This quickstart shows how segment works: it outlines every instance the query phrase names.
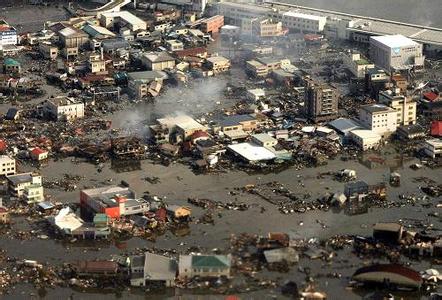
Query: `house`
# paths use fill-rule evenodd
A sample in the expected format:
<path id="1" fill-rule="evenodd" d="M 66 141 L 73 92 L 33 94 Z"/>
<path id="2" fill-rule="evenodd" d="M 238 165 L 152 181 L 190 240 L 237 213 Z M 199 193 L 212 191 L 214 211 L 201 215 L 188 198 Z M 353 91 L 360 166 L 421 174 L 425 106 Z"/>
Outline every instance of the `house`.
<path id="1" fill-rule="evenodd" d="M 131 94 L 139 99 L 151 95 L 150 91 L 150 87 L 153 82 L 157 82 L 161 83 L 168 78 L 168 74 L 163 71 L 142 71 L 140 72 L 131 72 L 127 74 L 128 82 L 128 87 Z"/>
<path id="2" fill-rule="evenodd" d="M 130 259 L 130 268 L 131 276 L 130 280 L 131 286 L 145 286 L 151 284 L 149 283 L 161 284 L 166 287 L 173 287 L 175 284 L 175 280 L 177 275 L 178 267 L 176 260 L 157 254 L 147 252 L 141 256 L 132 256 Z"/>
<path id="3" fill-rule="evenodd" d="M 40 161 L 44 160 L 48 158 L 48 154 L 49 152 L 38 147 L 36 147 L 30 151 L 30 156 L 33 160 Z"/>
<path id="4" fill-rule="evenodd" d="M 265 91 L 264 89 L 259 89 L 260 88 L 256 89 L 251 89 L 247 90 L 246 96 L 248 100 L 256 101 L 263 100 L 265 97 L 266 96 Z"/>
<path id="5" fill-rule="evenodd" d="M 174 58 L 170 56 L 167 52 L 163 51 L 164 52 L 154 52 L 144 53 L 141 57 L 141 61 L 143 65 L 144 66 L 149 70 L 157 71 L 161 71 L 167 69 L 172 69 L 174 68 L 176 63 Z"/>
<path id="6" fill-rule="evenodd" d="M 44 201 L 44 192 L 42 184 L 42 179 L 41 175 L 34 173 L 22 173 L 8 176 L 5 177 L 8 181 L 8 188 L 12 196 L 24 199 L 27 203 L 35 203 L 39 202 Z"/>
<path id="7" fill-rule="evenodd" d="M 107 276 L 114 276 L 118 273 L 119 269 L 118 263 L 113 261 L 80 261 L 73 264 L 73 269 L 75 273 L 79 276 L 98 276 L 102 277 Z"/>
<path id="8" fill-rule="evenodd" d="M 231 255 L 180 255 L 179 260 L 179 279 L 190 279 L 197 276 L 202 278 L 217 277 L 225 276 L 226 277 L 230 277 L 231 261 Z"/>
<path id="9" fill-rule="evenodd" d="M 190 219 L 191 213 L 191 208 L 183 206 L 175 205 L 168 205 L 166 209 L 168 215 L 172 217 L 174 220 L 187 221 Z"/>
<path id="10" fill-rule="evenodd" d="M 442 137 L 442 121 L 433 121 L 431 124 L 431 129 L 430 134 L 433 136 L 438 137 Z"/>
<path id="11" fill-rule="evenodd" d="M 16 160 L 6 155 L 1 155 L 0 158 L 0 176 L 7 176 L 14 175 L 16 172 Z"/>
<path id="12" fill-rule="evenodd" d="M 139 214 L 149 211 L 150 207 L 149 203 L 142 199 L 135 199 L 135 192 L 127 187 L 123 187 L 112 185 L 98 188 L 82 190 L 80 193 L 80 203 L 82 214 L 87 217 L 95 216 L 97 214 L 106 214 L 111 219 L 117 219 L 124 216 Z"/>
<path id="13" fill-rule="evenodd" d="M 11 58 L 8 57 L 4 59 L 3 66 L 3 72 L 6 73 L 11 74 L 11 73 L 15 74 L 19 74 L 21 71 L 21 64 L 17 61 Z"/>
<path id="14" fill-rule="evenodd" d="M 423 150 L 425 154 L 433 158 L 440 157 L 442 154 L 442 139 L 438 138 L 440 139 L 434 138 L 436 139 L 432 139 L 426 140 L 423 144 Z"/>
<path id="15" fill-rule="evenodd" d="M 77 101 L 73 98 L 65 96 L 56 96 L 58 97 L 48 99 L 43 102 L 42 103 L 39 108 L 40 111 L 43 116 L 58 121 L 70 121 L 84 117 L 84 103 Z"/>
<path id="16" fill-rule="evenodd" d="M 413 125 L 402 126 L 398 127 L 396 133 L 398 137 L 402 139 L 407 140 L 425 137 L 426 134 L 425 130 L 421 125 L 417 124 L 413 124 Z"/>
<path id="17" fill-rule="evenodd" d="M 230 60 L 222 56 L 214 56 L 206 59 L 207 63 L 207 65 L 215 74 L 225 72 L 229 70 L 230 68 Z"/>
<path id="18" fill-rule="evenodd" d="M 226 133 L 230 131 L 242 130 L 246 132 L 250 132 L 258 128 L 258 121 L 255 116 L 248 114 L 239 115 L 241 114 L 236 114 L 234 115 L 230 115 L 221 117 L 221 119 L 215 122 L 214 129 L 215 133 L 221 131 Z"/>
<path id="19" fill-rule="evenodd" d="M 184 46 L 183 42 L 180 41 L 175 39 L 171 39 L 173 40 L 166 40 L 166 44 L 167 48 L 171 51 L 180 51 L 184 50 Z"/>

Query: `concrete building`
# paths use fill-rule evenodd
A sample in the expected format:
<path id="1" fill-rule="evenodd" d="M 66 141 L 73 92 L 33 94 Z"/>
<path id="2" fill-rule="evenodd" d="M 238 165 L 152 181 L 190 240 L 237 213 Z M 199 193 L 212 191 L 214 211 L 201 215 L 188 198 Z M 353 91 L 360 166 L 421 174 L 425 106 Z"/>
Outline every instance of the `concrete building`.
<path id="1" fill-rule="evenodd" d="M 147 30 L 147 23 L 141 19 L 131 13 L 127 11 L 119 11 L 115 12 L 108 12 L 100 14 L 100 22 L 101 26 L 108 28 L 117 27 L 121 28 L 126 27 L 132 32 L 140 30 Z"/>
<path id="2" fill-rule="evenodd" d="M 157 119 L 157 123 L 161 126 L 168 129 L 169 133 L 169 140 L 176 142 L 187 140 L 196 132 L 199 131 L 207 132 L 207 128 L 189 116 L 183 115 L 178 116 L 162 118 L 161 119 Z"/>
<path id="3" fill-rule="evenodd" d="M 224 25 L 224 16 L 222 15 L 216 15 L 209 18 L 203 20 L 200 27 L 203 32 L 212 34 L 214 33 L 218 33 L 223 25 Z"/>
<path id="4" fill-rule="evenodd" d="M 17 174 L 6 177 L 8 181 L 8 188 L 11 195 L 20 198 L 24 198 L 29 202 L 39 202 L 44 200 L 42 182 L 42 176 L 38 174 L 34 173 L 20 173 L 22 174 Z"/>
<path id="5" fill-rule="evenodd" d="M 376 149 L 380 144 L 382 137 L 378 134 L 370 130 L 362 129 L 358 129 L 350 131 L 350 137 L 353 142 L 362 150 L 365 151 L 371 149 Z"/>
<path id="6" fill-rule="evenodd" d="M 40 41 L 38 46 L 39 48 L 40 53 L 44 56 L 43 57 L 47 59 L 54 60 L 58 57 L 59 51 L 58 47 L 51 43 L 52 42 L 44 41 Z"/>
<path id="7" fill-rule="evenodd" d="M 442 156 L 442 139 L 429 139 L 431 140 L 426 140 L 423 145 L 423 149 L 425 154 L 433 158 L 440 157 Z"/>
<path id="8" fill-rule="evenodd" d="M 184 49 L 184 43 L 178 40 L 174 39 L 172 40 L 166 40 L 166 44 L 167 48 L 171 51 L 180 51 Z"/>
<path id="9" fill-rule="evenodd" d="M 304 101 L 305 111 L 307 117 L 315 122 L 328 121 L 332 120 L 336 118 L 338 113 L 338 93 L 336 89 L 332 86 L 328 84 L 318 83 L 313 80 L 308 78 L 305 84 L 305 97 Z"/>
<path id="10" fill-rule="evenodd" d="M 178 274 L 179 278 L 184 279 L 190 279 L 197 276 L 204 278 L 225 276 L 226 277 L 230 277 L 231 259 L 231 255 L 180 255 L 179 260 Z"/>
<path id="11" fill-rule="evenodd" d="M 233 25 L 241 26 L 244 19 L 253 19 L 261 17 L 267 17 L 270 10 L 268 8 L 255 5 L 239 3 L 229 2 L 220 2 L 216 4 L 217 13 L 224 16 L 225 23 Z"/>
<path id="12" fill-rule="evenodd" d="M 222 56 L 214 56 L 206 59 L 207 63 L 207 66 L 216 74 L 228 71 L 229 70 L 231 65 L 230 60 Z"/>
<path id="13" fill-rule="evenodd" d="M 260 134 L 256 134 L 252 135 L 252 142 L 260 146 L 267 148 L 273 147 L 277 145 L 278 144 L 278 140 L 272 137 L 266 133 L 262 133 Z"/>
<path id="14" fill-rule="evenodd" d="M 241 35 L 252 38 L 256 38 L 275 37 L 284 35 L 287 32 L 283 28 L 282 22 L 262 17 L 264 18 L 243 19 L 241 25 Z"/>
<path id="15" fill-rule="evenodd" d="M 176 63 L 174 58 L 170 56 L 167 52 L 149 52 L 151 53 L 146 53 L 141 56 L 141 61 L 144 67 L 145 66 L 148 70 L 157 71 L 161 71 L 167 69 L 172 69 L 174 68 Z"/>
<path id="16" fill-rule="evenodd" d="M 400 35 L 388 35 L 384 36 L 378 36 L 370 37 L 370 58 L 376 65 L 388 71 L 393 70 L 404 70 L 414 68 L 422 68 L 424 65 L 424 60 L 422 44 L 417 43 L 407 37 Z"/>
<path id="17" fill-rule="evenodd" d="M 84 103 L 76 101 L 75 99 L 65 96 L 59 96 L 54 98 L 50 98 L 43 102 L 40 109 L 43 116 L 53 119 L 57 121 L 69 121 L 84 117 Z"/>
<path id="18" fill-rule="evenodd" d="M 0 50 L 2 50 L 3 46 L 10 45 L 15 45 L 18 43 L 17 30 L 6 22 L 5 20 L 0 20 Z"/>
<path id="19" fill-rule="evenodd" d="M 80 193 L 80 203 L 83 215 L 87 215 L 106 214 L 109 218 L 114 219 L 129 215 L 140 214 L 146 212 L 151 208 L 148 202 L 142 199 L 135 199 L 135 192 L 127 188 L 113 185 L 92 189 L 82 190 Z"/>
<path id="20" fill-rule="evenodd" d="M 159 71 L 143 71 L 139 72 L 131 72 L 127 74 L 128 80 L 128 86 L 130 94 L 140 99 L 149 95 L 149 87 L 152 82 L 162 82 L 168 78 L 167 72 Z"/>
<path id="21" fill-rule="evenodd" d="M 0 176 L 7 176 L 14 175 L 16 172 L 16 163 L 15 159 L 8 157 L 10 156 L 5 155 L 1 155 L 0 158 Z"/>
<path id="22" fill-rule="evenodd" d="M 75 27 L 67 26 L 59 31 L 58 33 L 59 37 L 61 43 L 64 48 L 80 48 L 87 45 L 89 42 L 89 36 L 84 32 L 83 31 L 76 28 Z"/>
<path id="23" fill-rule="evenodd" d="M 289 29 L 304 32 L 312 32 L 317 33 L 323 31 L 326 24 L 327 18 L 323 16 L 314 15 L 296 12 L 294 11 L 290 11 L 282 14 L 282 24 Z"/>
<path id="24" fill-rule="evenodd" d="M 370 105 L 365 105 L 360 108 L 359 116 L 359 120 L 362 125 L 366 128 L 371 130 L 376 133 L 382 136 L 382 138 L 386 138 L 396 131 L 398 125 L 397 122 L 397 112 L 393 109 L 385 105 L 381 104 L 372 104 Z"/>
<path id="25" fill-rule="evenodd" d="M 103 74 L 107 74 L 106 67 L 106 62 L 102 54 L 94 53 L 92 53 L 89 57 L 88 63 L 88 67 L 91 73 L 94 74 L 102 75 Z"/>
<path id="26" fill-rule="evenodd" d="M 397 89 L 384 91 L 379 93 L 379 102 L 388 106 L 394 109 L 397 113 L 397 125 L 400 126 L 407 125 L 411 125 L 416 123 L 416 119 L 417 103 L 409 96 L 402 95 L 399 88 L 395 88 Z"/>
<path id="27" fill-rule="evenodd" d="M 344 64 L 353 75 L 358 78 L 365 78 L 366 72 L 368 69 L 372 69 L 376 66 L 363 57 L 360 53 L 351 52 L 347 54 L 344 54 L 343 59 Z"/>

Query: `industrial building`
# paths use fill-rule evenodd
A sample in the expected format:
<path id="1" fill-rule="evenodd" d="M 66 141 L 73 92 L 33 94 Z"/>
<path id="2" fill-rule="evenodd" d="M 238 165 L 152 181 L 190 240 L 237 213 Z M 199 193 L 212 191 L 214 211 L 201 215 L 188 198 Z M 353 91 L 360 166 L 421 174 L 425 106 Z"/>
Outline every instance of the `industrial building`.
<path id="1" fill-rule="evenodd" d="M 383 68 L 388 71 L 391 70 L 403 70 L 415 68 L 422 68 L 424 65 L 423 49 L 422 44 L 417 43 L 410 39 L 402 35 L 387 35 L 385 36 L 375 36 L 370 38 L 370 58 L 377 66 Z"/>

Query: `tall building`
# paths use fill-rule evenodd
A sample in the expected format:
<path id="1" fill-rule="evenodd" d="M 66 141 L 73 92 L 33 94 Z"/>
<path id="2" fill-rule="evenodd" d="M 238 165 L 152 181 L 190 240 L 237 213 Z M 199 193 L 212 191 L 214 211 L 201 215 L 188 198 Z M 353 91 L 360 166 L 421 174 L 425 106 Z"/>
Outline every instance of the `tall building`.
<path id="1" fill-rule="evenodd" d="M 332 120 L 336 118 L 338 113 L 338 93 L 336 89 L 329 84 L 315 82 L 315 81 L 311 79 L 307 79 L 305 86 L 305 112 L 307 117 L 315 122 L 327 121 Z"/>
<path id="2" fill-rule="evenodd" d="M 395 88 L 397 89 L 384 91 L 379 93 L 379 102 L 388 106 L 396 111 L 397 120 L 396 121 L 398 126 L 407 125 L 411 125 L 416 123 L 416 110 L 417 104 L 410 96 L 406 96 L 400 93 L 400 88 Z"/>
<path id="3" fill-rule="evenodd" d="M 6 21 L 2 20 L 0 20 L 0 48 L 1 50 L 4 45 L 16 45 L 18 41 L 17 36 L 17 32 L 15 28 L 9 25 Z"/>
<path id="4" fill-rule="evenodd" d="M 366 128 L 380 135 L 384 138 L 389 136 L 396 131 L 397 127 L 397 121 L 396 112 L 394 109 L 382 104 L 372 104 L 368 105 L 365 105 L 360 108 L 359 116 L 359 120 L 362 125 Z"/>
<path id="5" fill-rule="evenodd" d="M 282 14 L 282 22 L 284 26 L 292 30 L 297 30 L 303 32 L 312 32 L 317 33 L 323 31 L 327 21 L 327 18 L 323 16 L 319 16 L 315 15 L 307 14 L 291 11 Z"/>
<path id="6" fill-rule="evenodd" d="M 370 37 L 370 58 L 376 65 L 388 71 L 393 70 L 404 70 L 414 68 L 422 68 L 424 64 L 424 60 L 422 44 L 417 43 L 407 37 L 400 35 L 387 35 L 383 36 L 378 36 Z"/>

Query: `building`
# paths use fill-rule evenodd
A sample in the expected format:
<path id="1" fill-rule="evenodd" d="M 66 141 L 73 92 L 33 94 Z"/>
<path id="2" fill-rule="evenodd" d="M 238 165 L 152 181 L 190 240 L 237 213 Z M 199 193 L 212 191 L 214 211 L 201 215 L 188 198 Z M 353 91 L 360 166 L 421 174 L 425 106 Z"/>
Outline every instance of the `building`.
<path id="1" fill-rule="evenodd" d="M 361 150 L 365 151 L 371 149 L 376 149 L 380 144 L 382 137 L 378 134 L 370 130 L 362 129 L 356 129 L 358 130 L 354 130 L 350 131 L 350 137 L 354 144 L 356 144 Z"/>
<path id="2" fill-rule="evenodd" d="M 179 260 L 178 275 L 180 279 L 190 279 L 197 276 L 202 278 L 219 277 L 223 276 L 230 277 L 231 261 L 231 255 L 180 255 Z"/>
<path id="3" fill-rule="evenodd" d="M 117 219 L 123 216 L 139 214 L 149 211 L 150 207 L 149 203 L 142 199 L 135 199 L 135 192 L 128 188 L 117 186 L 106 186 L 98 188 L 83 190 L 80 193 L 80 204 L 83 214 L 89 217 L 92 215 L 100 214 L 105 214 L 112 219 Z"/>
<path id="4" fill-rule="evenodd" d="M 171 51 L 180 51 L 184 50 L 184 46 L 183 42 L 180 41 L 175 39 L 171 39 L 173 40 L 166 40 L 166 44 L 167 48 Z"/>
<path id="5" fill-rule="evenodd" d="M 230 60 L 222 56 L 213 56 L 206 59 L 207 65 L 214 73 L 215 74 L 216 74 L 228 71 L 229 70 L 231 65 Z"/>
<path id="6" fill-rule="evenodd" d="M 8 181 L 8 188 L 12 196 L 20 198 L 24 198 L 28 202 L 40 202 L 44 200 L 44 197 L 42 183 L 42 176 L 38 174 L 34 173 L 23 173 L 7 176 L 5 177 Z"/>
<path id="7" fill-rule="evenodd" d="M 265 133 L 259 133 L 261 134 L 256 134 L 252 135 L 252 142 L 262 147 L 268 148 L 276 146 L 278 144 L 278 140 L 270 136 L 269 134 Z"/>
<path id="8" fill-rule="evenodd" d="M 398 125 L 397 122 L 397 112 L 393 109 L 385 105 L 381 104 L 373 104 L 361 106 L 359 113 L 359 120 L 362 125 L 366 128 L 371 130 L 376 133 L 382 136 L 382 138 L 386 138 L 396 131 Z"/>
<path id="9" fill-rule="evenodd" d="M 264 147 L 253 143 L 244 142 L 246 143 L 242 143 L 232 144 L 227 147 L 227 151 L 242 160 L 249 163 L 255 163 L 263 161 L 269 161 L 275 159 L 276 157 L 275 153 Z"/>
<path id="10" fill-rule="evenodd" d="M 0 206 L 0 224 L 8 224 L 10 221 L 8 210 L 4 207 Z"/>
<path id="11" fill-rule="evenodd" d="M 421 125 L 417 124 L 411 124 L 413 125 L 409 125 L 399 126 L 396 131 L 396 134 L 400 139 L 405 140 L 409 140 L 413 139 L 422 138 L 426 136 L 426 130 Z"/>
<path id="12" fill-rule="evenodd" d="M 311 32 L 316 33 L 324 31 L 324 26 L 326 25 L 327 19 L 325 16 L 320 16 L 302 13 L 297 12 L 293 11 L 290 11 L 282 14 L 282 24 L 289 29 L 292 30 L 304 32 Z"/>
<path id="13" fill-rule="evenodd" d="M 141 61 L 144 67 L 145 66 L 148 70 L 157 71 L 161 71 L 167 69 L 172 69 L 174 68 L 176 63 L 174 58 L 170 56 L 167 52 L 163 51 L 164 52 L 154 52 L 146 53 L 141 56 Z"/>
<path id="14" fill-rule="evenodd" d="M 48 99 L 43 102 L 40 107 L 41 114 L 45 117 L 47 117 L 57 121 L 70 121 L 84 117 L 84 103 L 78 102 L 73 98 L 65 96 L 56 96 L 58 97 Z"/>
<path id="15" fill-rule="evenodd" d="M 49 152 L 38 147 L 34 147 L 30 152 L 30 156 L 33 160 L 40 161 L 47 159 L 48 157 Z"/>
<path id="16" fill-rule="evenodd" d="M 104 59 L 103 54 L 93 53 L 89 56 L 88 65 L 88 67 L 91 73 L 94 74 L 107 74 L 106 69 L 106 62 Z"/>
<path id="17" fill-rule="evenodd" d="M 255 77 L 265 77 L 269 74 L 269 70 L 267 66 L 256 60 L 251 60 L 246 62 L 246 72 Z"/>
<path id="18" fill-rule="evenodd" d="M 440 157 L 442 154 L 442 139 L 438 139 L 437 138 L 433 139 L 427 140 L 423 143 L 423 150 L 425 154 L 433 158 Z"/>
<path id="19" fill-rule="evenodd" d="M 237 3 L 231 2 L 218 2 L 216 4 L 217 14 L 224 16 L 225 23 L 232 25 L 242 26 L 242 20 L 247 19 L 253 19 L 261 17 L 265 17 L 269 14 L 269 9 L 264 7 L 259 6 L 250 4 Z"/>
<path id="20" fill-rule="evenodd" d="M 5 20 L 0 20 L 0 50 L 2 50 L 3 46 L 10 45 L 15 45 L 18 43 L 17 30 L 13 27 L 8 24 Z"/>
<path id="21" fill-rule="evenodd" d="M 338 93 L 336 89 L 332 86 L 328 84 L 320 83 L 314 81 L 308 78 L 305 84 L 305 97 L 304 101 L 305 113 L 307 117 L 315 122 L 329 121 L 335 119 L 338 114 Z"/>
<path id="22" fill-rule="evenodd" d="M 410 96 L 406 96 L 402 94 L 399 88 L 395 88 L 397 89 L 384 91 L 379 93 L 379 102 L 388 106 L 394 109 L 397 113 L 397 120 L 396 122 L 398 126 L 412 125 L 416 123 L 416 118 L 417 104 Z"/>
<path id="23" fill-rule="evenodd" d="M 8 157 L 10 156 L 5 155 L 1 155 L 0 158 L 0 176 L 7 176 L 14 175 L 16 172 L 16 163 L 15 159 Z"/>
<path id="24" fill-rule="evenodd" d="M 248 114 L 237 114 L 233 115 L 223 116 L 220 120 L 216 121 L 213 128 L 215 133 L 221 131 L 225 134 L 228 134 L 229 132 L 236 131 L 251 132 L 257 129 L 259 124 L 255 116 Z"/>
<path id="25" fill-rule="evenodd" d="M 19 74 L 21 71 L 21 64 L 16 60 L 8 57 L 4 59 L 3 64 L 3 71 L 4 73 L 13 74 Z"/>
<path id="26" fill-rule="evenodd" d="M 223 25 L 224 25 L 224 16 L 222 15 L 216 15 L 206 19 L 202 19 L 200 27 L 203 32 L 211 34 L 218 33 Z"/>
<path id="27" fill-rule="evenodd" d="M 343 57 L 343 61 L 346 66 L 348 69 L 354 76 L 358 78 L 365 79 L 366 73 L 367 70 L 375 67 L 375 65 L 370 62 L 361 55 L 360 53 L 351 52 L 349 53 L 344 55 Z"/>
<path id="28" fill-rule="evenodd" d="M 397 287 L 406 287 L 414 289 L 420 289 L 422 285 L 423 281 L 420 273 L 409 268 L 398 264 L 377 264 L 359 268 L 353 275 L 351 279 L 359 282 L 372 283 L 384 284 L 387 282 Z"/>
<path id="29" fill-rule="evenodd" d="M 132 256 L 130 259 L 130 269 L 131 275 L 130 282 L 132 286 L 145 286 L 151 283 L 161 284 L 166 287 L 174 287 L 178 269 L 178 265 L 176 260 L 160 255 L 147 252 L 141 256 Z"/>
<path id="30" fill-rule="evenodd" d="M 385 90 L 388 86 L 390 79 L 389 74 L 385 72 L 385 70 L 378 68 L 371 68 L 373 69 L 369 69 L 366 71 L 364 91 L 368 92 L 370 96 L 374 99 L 378 99 L 379 93 L 381 91 Z"/>
<path id="31" fill-rule="evenodd" d="M 386 35 L 384 36 L 376 36 L 370 37 L 370 58 L 377 66 L 383 68 L 388 71 L 393 70 L 404 70 L 414 68 L 423 68 L 425 58 L 423 55 L 423 49 L 422 44 L 417 43 L 407 37 L 400 35 Z"/>
<path id="32" fill-rule="evenodd" d="M 160 127 L 168 129 L 168 139 L 169 141 L 178 143 L 185 140 L 188 140 L 195 132 L 200 131 L 206 132 L 207 130 L 206 126 L 202 125 L 191 117 L 184 115 L 179 116 L 162 118 L 157 120 L 157 122 Z"/>
<path id="33" fill-rule="evenodd" d="M 115 12 L 109 12 L 101 13 L 100 18 L 100 23 L 102 27 L 109 28 L 122 28 L 126 27 L 133 32 L 141 30 L 147 30 L 147 23 L 141 19 L 131 13 L 127 11 L 119 11 Z"/>
<path id="34" fill-rule="evenodd" d="M 85 46 L 89 43 L 89 37 L 86 33 L 81 30 L 71 26 L 68 26 L 58 31 L 58 35 L 61 43 L 63 47 L 67 49 L 76 48 L 81 48 Z"/>
<path id="35" fill-rule="evenodd" d="M 40 53 L 42 54 L 44 58 L 52 60 L 58 59 L 57 58 L 59 54 L 59 50 L 57 46 L 48 41 L 40 41 L 38 46 L 39 48 Z"/>
<path id="36" fill-rule="evenodd" d="M 133 72 L 127 73 L 128 82 L 128 86 L 130 94 L 134 96 L 138 99 L 140 99 L 149 95 L 150 95 L 149 89 L 152 82 L 162 82 L 168 78 L 167 72 L 159 71 L 142 71 L 140 72 Z"/>

